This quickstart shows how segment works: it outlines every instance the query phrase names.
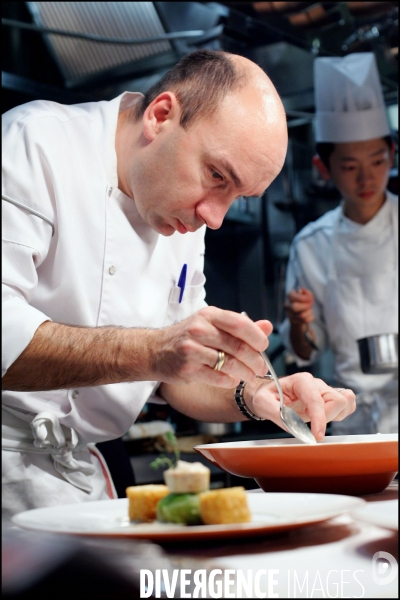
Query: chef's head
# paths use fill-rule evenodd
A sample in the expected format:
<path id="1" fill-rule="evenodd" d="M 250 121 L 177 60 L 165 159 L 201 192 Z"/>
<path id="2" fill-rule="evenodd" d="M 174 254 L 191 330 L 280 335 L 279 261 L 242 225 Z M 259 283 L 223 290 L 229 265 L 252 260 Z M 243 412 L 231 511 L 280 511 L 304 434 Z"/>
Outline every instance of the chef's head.
<path id="1" fill-rule="evenodd" d="M 332 179 L 344 198 L 345 202 L 360 206 L 380 207 L 384 201 L 390 168 L 393 164 L 394 144 L 391 136 L 374 53 L 356 53 L 342 57 L 322 57 L 314 60 L 314 79 L 316 112 L 315 129 L 317 155 L 314 159 L 314 164 L 325 179 Z"/>
<path id="2" fill-rule="evenodd" d="M 219 51 L 199 50 L 185 57 L 176 65 L 153 87 L 134 108 L 120 113 L 116 144 L 120 188 L 134 200 L 140 214 L 147 224 L 163 235 L 196 230 L 205 225 L 213 229 L 219 228 L 230 205 L 239 196 L 260 196 L 282 169 L 287 149 L 287 126 L 283 106 L 275 88 L 262 69 L 246 58 Z"/>

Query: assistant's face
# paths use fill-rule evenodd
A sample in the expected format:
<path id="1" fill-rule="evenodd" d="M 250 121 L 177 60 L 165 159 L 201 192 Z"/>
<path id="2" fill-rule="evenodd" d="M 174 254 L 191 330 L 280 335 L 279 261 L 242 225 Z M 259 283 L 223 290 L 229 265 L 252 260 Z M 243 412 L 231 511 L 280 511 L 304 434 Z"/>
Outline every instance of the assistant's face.
<path id="1" fill-rule="evenodd" d="M 340 191 L 347 205 L 356 208 L 379 209 L 385 198 L 385 192 L 392 163 L 392 153 L 384 139 L 380 138 L 366 141 L 335 144 L 334 150 L 330 157 L 330 174 L 336 186 Z"/>
<path id="2" fill-rule="evenodd" d="M 228 96 L 211 118 L 196 121 L 186 130 L 179 125 L 179 110 L 167 112 L 170 107 L 166 107 L 162 118 L 155 126 L 157 132 L 148 134 L 148 143 L 144 145 L 139 155 L 139 160 L 132 163 L 130 171 L 130 184 L 132 195 L 139 212 L 148 225 L 166 237 L 177 231 L 182 234 L 195 231 L 204 225 L 214 229 L 219 228 L 227 211 L 234 200 L 242 195 L 248 196 L 261 195 L 280 171 L 284 161 L 287 143 L 285 118 L 277 115 L 276 122 L 264 123 L 262 115 L 250 95 L 242 95 L 240 102 L 236 96 Z"/>

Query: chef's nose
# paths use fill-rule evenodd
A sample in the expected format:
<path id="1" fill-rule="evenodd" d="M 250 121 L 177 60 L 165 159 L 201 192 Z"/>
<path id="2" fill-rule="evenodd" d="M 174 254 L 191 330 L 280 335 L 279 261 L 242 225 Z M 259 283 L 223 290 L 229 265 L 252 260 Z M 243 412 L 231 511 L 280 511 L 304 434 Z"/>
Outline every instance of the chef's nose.
<path id="1" fill-rule="evenodd" d="M 365 182 L 372 179 L 373 177 L 373 172 L 372 168 L 368 165 L 361 165 L 359 169 L 358 176 L 359 181 L 361 182 Z"/>
<path id="2" fill-rule="evenodd" d="M 196 212 L 198 217 L 203 220 L 208 228 L 215 230 L 220 228 L 231 203 L 223 200 L 220 198 L 213 198 L 211 197 L 204 200 L 197 205 Z"/>

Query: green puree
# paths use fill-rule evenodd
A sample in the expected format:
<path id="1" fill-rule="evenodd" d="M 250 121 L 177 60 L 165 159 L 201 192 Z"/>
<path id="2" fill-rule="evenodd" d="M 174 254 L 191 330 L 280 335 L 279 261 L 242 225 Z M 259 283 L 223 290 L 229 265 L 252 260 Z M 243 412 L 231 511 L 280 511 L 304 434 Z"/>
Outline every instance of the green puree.
<path id="1" fill-rule="evenodd" d="M 183 494 L 170 494 L 161 499 L 157 506 L 157 519 L 162 522 L 168 522 L 181 524 L 194 525 L 202 524 L 202 521 L 200 513 L 200 506 L 198 494 L 185 493 Z"/>

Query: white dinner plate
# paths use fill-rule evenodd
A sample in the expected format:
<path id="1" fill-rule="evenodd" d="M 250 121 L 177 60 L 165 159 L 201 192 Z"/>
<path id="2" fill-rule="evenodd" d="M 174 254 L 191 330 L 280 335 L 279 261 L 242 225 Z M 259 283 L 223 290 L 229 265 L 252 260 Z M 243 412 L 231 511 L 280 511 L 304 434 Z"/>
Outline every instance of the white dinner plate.
<path id="1" fill-rule="evenodd" d="M 398 524 L 399 520 L 398 513 L 398 499 L 368 503 L 352 512 L 352 516 L 357 520 L 363 521 L 375 525 L 395 531 L 398 531 Z"/>
<path id="2" fill-rule="evenodd" d="M 155 522 L 151 523 L 136 523 L 128 520 L 128 499 L 109 500 L 35 509 L 20 513 L 13 517 L 14 524 L 25 529 L 57 533 L 91 536 L 137 538 L 149 539 L 155 541 L 173 541 L 191 539 L 236 538 L 242 536 L 267 535 L 328 520 L 342 513 L 356 510 L 364 504 L 364 500 L 348 496 L 305 493 L 264 493 L 254 494 L 248 493 L 247 497 L 252 517 L 252 522 L 242 524 L 185 526 Z"/>

